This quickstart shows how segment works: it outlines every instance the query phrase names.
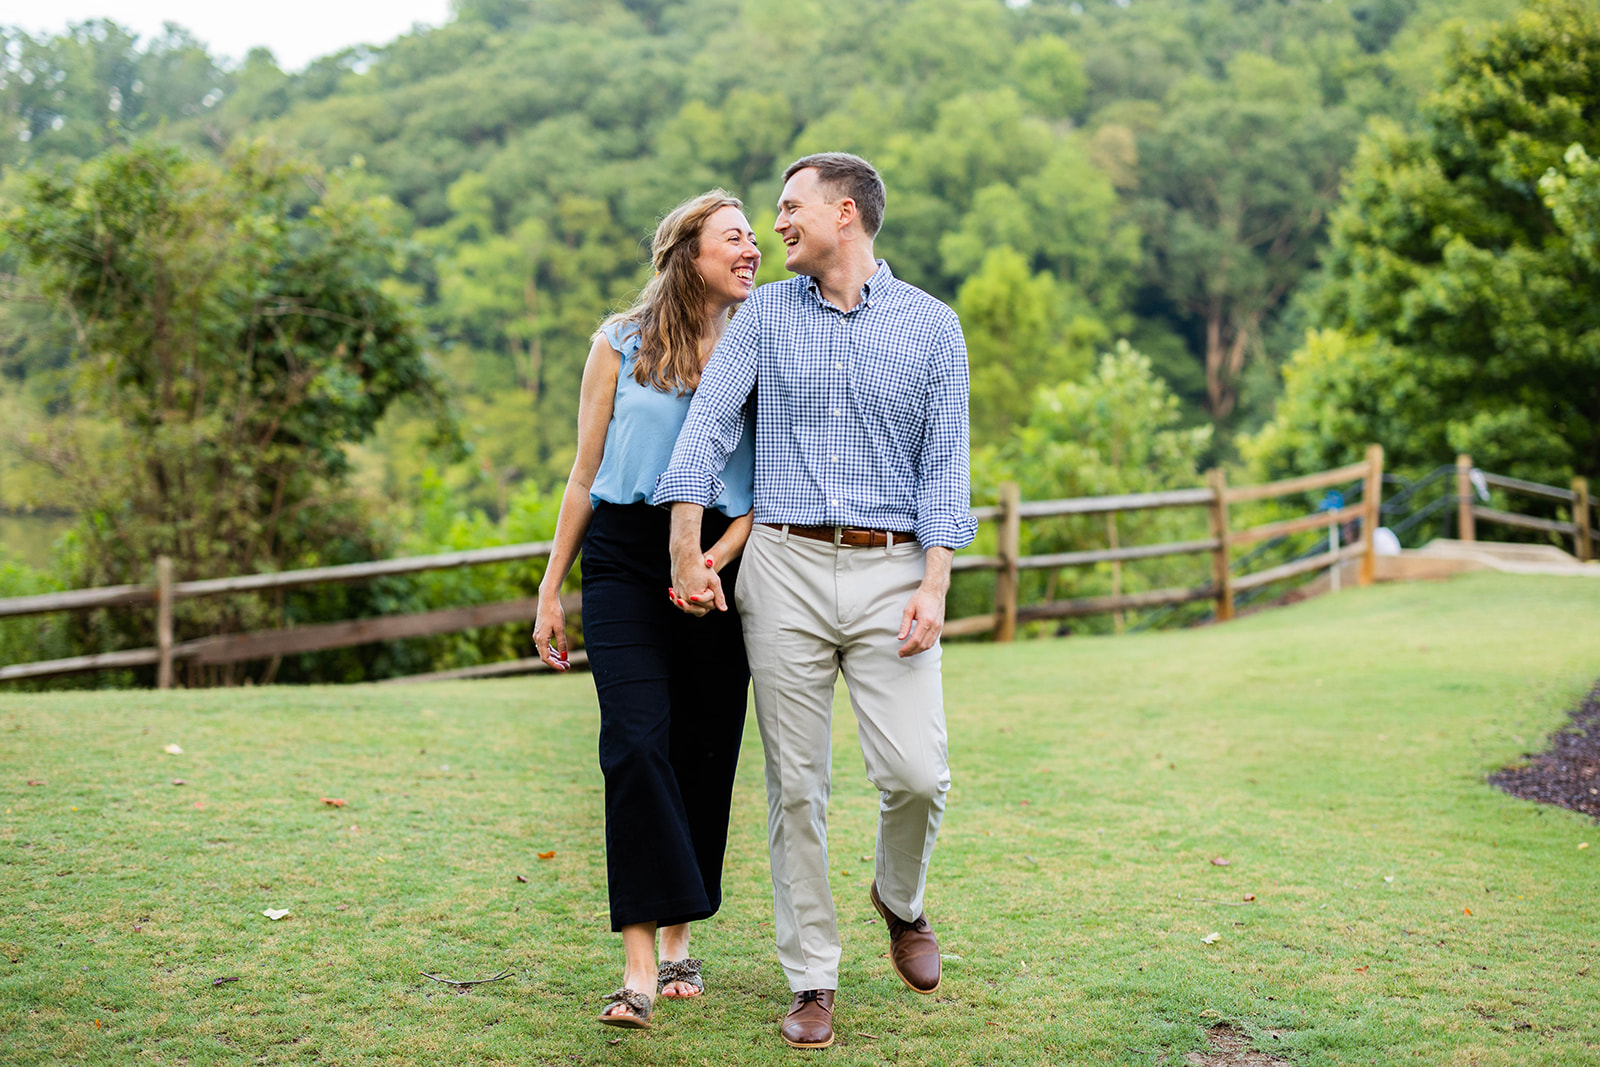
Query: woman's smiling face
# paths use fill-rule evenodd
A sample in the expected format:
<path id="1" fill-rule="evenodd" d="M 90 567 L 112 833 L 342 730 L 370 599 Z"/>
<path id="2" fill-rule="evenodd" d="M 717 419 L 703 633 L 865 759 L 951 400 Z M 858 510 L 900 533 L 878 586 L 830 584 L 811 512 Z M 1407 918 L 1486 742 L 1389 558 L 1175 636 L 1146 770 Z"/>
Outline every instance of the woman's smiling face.
<path id="1" fill-rule="evenodd" d="M 747 298 L 752 288 L 761 257 L 753 230 L 742 211 L 731 205 L 725 205 L 707 218 L 701 232 L 699 252 L 693 263 L 706 285 L 708 301 L 731 304 L 741 302 Z"/>

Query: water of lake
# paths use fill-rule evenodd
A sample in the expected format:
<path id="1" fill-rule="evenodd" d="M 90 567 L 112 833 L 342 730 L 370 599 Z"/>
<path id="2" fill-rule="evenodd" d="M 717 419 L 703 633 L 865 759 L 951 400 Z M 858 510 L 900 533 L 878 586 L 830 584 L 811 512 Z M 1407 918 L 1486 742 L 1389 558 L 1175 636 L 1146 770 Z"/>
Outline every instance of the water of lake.
<path id="1" fill-rule="evenodd" d="M 50 562 L 52 544 L 72 525 L 72 519 L 60 516 L 0 515 L 0 547 L 4 553 L 34 567 L 43 568 Z"/>

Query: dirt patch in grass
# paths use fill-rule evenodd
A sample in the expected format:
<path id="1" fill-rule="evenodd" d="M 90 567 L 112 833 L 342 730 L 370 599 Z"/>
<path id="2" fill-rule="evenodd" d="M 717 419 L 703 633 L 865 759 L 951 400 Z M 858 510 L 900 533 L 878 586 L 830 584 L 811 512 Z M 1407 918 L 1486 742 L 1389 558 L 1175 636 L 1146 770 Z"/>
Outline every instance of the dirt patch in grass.
<path id="1" fill-rule="evenodd" d="M 1293 1067 L 1288 1060 L 1253 1049 L 1249 1039 L 1241 1032 L 1225 1024 L 1210 1029 L 1207 1034 L 1211 1047 L 1209 1052 L 1196 1051 L 1185 1054 L 1184 1063 L 1196 1067 Z"/>
<path id="2" fill-rule="evenodd" d="M 1600 684 L 1572 711 L 1569 723 L 1551 735 L 1549 747 L 1542 753 L 1528 756 L 1526 763 L 1506 768 L 1490 776 L 1489 782 L 1513 796 L 1556 805 L 1585 814 L 1600 821 Z"/>

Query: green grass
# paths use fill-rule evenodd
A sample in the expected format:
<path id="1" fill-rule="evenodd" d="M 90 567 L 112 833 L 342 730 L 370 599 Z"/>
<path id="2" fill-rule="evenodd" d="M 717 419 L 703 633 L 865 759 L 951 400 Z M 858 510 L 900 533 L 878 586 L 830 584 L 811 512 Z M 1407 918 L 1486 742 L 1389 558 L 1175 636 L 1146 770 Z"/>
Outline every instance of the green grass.
<path id="1" fill-rule="evenodd" d="M 875 810 L 842 694 L 836 729 L 833 859 L 845 952 L 835 1064 L 1178 1063 L 1220 1019 L 1297 1064 L 1600 1064 L 1600 976 L 1594 912 L 1600 830 L 1577 815 L 1512 799 L 1484 785 L 1484 774 L 1538 747 L 1600 672 L 1600 587 L 1586 581 L 1478 575 L 1449 582 L 1357 590 L 1191 632 L 950 647 L 945 662 L 954 786 L 930 881 L 929 907 L 950 960 L 938 995 L 917 998 L 892 977 L 866 895 Z M 701 927 L 694 948 L 709 961 L 706 1000 L 661 1007 L 655 1032 L 625 1035 L 590 1021 L 620 973 L 617 941 L 607 930 L 592 682 L 582 675 L 422 687 L 0 695 L 0 1037 L 8 1063 L 746 1064 L 795 1062 L 775 1034 L 788 995 L 771 947 L 758 740 L 751 720 L 737 789 L 723 913 Z M 457 996 L 418 971 L 484 978 L 506 966 L 516 977 Z"/>

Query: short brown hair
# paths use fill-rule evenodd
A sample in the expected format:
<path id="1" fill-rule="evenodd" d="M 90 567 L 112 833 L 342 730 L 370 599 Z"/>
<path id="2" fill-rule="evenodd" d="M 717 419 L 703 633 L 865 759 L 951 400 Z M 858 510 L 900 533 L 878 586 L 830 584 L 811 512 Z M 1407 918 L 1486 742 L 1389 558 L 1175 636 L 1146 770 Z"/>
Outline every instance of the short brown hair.
<path id="1" fill-rule="evenodd" d="M 812 168 L 817 171 L 819 181 L 829 186 L 834 193 L 853 200 L 868 238 L 875 237 L 882 224 L 886 201 L 886 188 L 878 172 L 867 160 L 852 154 L 840 152 L 826 152 L 809 155 L 795 161 L 784 172 L 783 179 L 786 183 L 792 176 L 803 169 Z"/>

